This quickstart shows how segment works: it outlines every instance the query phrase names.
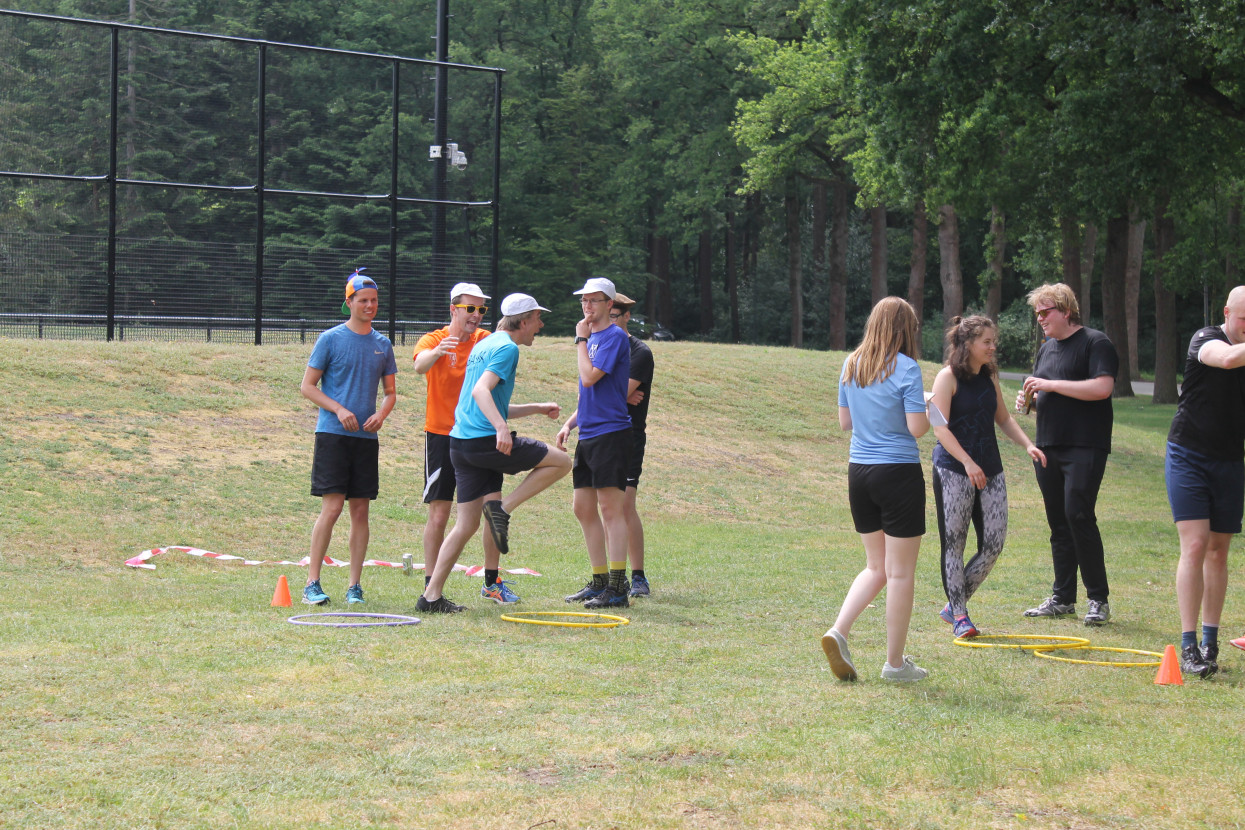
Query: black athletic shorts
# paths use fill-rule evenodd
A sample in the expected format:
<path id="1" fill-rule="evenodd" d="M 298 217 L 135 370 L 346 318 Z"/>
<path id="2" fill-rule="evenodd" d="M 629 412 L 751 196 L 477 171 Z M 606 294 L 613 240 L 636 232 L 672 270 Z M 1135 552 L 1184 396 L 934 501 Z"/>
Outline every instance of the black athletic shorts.
<path id="1" fill-rule="evenodd" d="M 311 485 L 311 495 L 344 494 L 348 499 L 361 498 L 376 499 L 379 489 L 378 457 L 380 440 L 328 433 L 316 433 Z"/>
<path id="2" fill-rule="evenodd" d="M 587 488 L 602 489 L 615 487 L 621 490 L 626 490 L 633 443 L 633 430 L 628 428 L 581 441 L 576 446 L 572 471 L 573 489 Z"/>
<path id="3" fill-rule="evenodd" d="M 469 503 L 486 495 L 501 491 L 505 475 L 515 475 L 535 468 L 548 454 L 549 446 L 538 440 L 518 436 L 512 432 L 513 443 L 511 452 L 508 456 L 496 450 L 496 436 L 490 436 L 467 439 L 450 438 L 450 453 L 455 471 L 459 503 Z"/>
<path id="4" fill-rule="evenodd" d="M 626 483 L 628 487 L 638 488 L 638 483 L 641 476 L 646 446 L 646 432 L 642 430 L 634 433 L 633 438 L 633 443 Z"/>
<path id="5" fill-rule="evenodd" d="M 856 531 L 862 535 L 882 530 L 887 535 L 898 538 L 909 538 L 925 535 L 925 506 L 926 490 L 921 463 L 869 464 L 850 463 L 849 468 L 849 501 Z"/>
<path id="6" fill-rule="evenodd" d="M 456 480 L 455 471 L 450 455 L 450 439 L 449 435 L 425 432 L 425 486 L 423 492 L 423 502 L 427 504 L 436 501 L 452 501 L 455 493 Z"/>

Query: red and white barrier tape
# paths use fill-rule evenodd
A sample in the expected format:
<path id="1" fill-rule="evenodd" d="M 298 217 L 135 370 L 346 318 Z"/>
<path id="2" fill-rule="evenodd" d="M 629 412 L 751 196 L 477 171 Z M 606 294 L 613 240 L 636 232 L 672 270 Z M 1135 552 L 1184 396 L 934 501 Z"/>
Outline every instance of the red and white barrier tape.
<path id="1" fill-rule="evenodd" d="M 133 568 L 154 570 L 156 566 L 147 561 L 157 556 L 169 552 L 180 552 L 188 555 L 227 561 L 237 561 L 244 565 L 290 565 L 304 567 L 309 566 L 310 556 L 297 561 L 283 560 L 252 560 L 233 555 L 217 553 L 197 548 L 185 546 L 170 546 L 147 550 L 125 561 L 125 565 Z M 483 566 L 475 565 L 469 567 L 455 563 L 454 570 L 463 572 L 470 577 L 483 575 L 484 570 Z M 369 559 L 362 565 L 396 568 L 403 569 L 404 563 Z M 526 568 L 501 569 L 512 575 L 542 576 L 539 572 Z M 349 561 L 336 560 L 326 555 L 324 561 L 325 566 L 348 567 Z M 412 569 L 424 569 L 424 563 L 412 564 Z"/>

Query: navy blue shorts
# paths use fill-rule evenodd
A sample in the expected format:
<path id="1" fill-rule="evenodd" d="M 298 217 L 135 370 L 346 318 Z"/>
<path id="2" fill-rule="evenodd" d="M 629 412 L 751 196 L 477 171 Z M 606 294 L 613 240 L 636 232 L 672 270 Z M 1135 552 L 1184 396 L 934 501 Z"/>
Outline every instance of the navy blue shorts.
<path id="1" fill-rule="evenodd" d="M 496 450 L 496 436 L 490 436 L 467 439 L 450 438 L 450 455 L 454 465 L 459 504 L 469 503 L 489 494 L 501 492 L 505 475 L 515 475 L 535 468 L 548 454 L 549 448 L 545 443 L 532 439 L 518 436 L 512 432 L 513 443 L 511 452 L 508 456 Z"/>
<path id="2" fill-rule="evenodd" d="M 331 494 L 345 494 L 347 499 L 364 498 L 375 500 L 379 490 L 378 458 L 379 440 L 328 433 L 316 433 L 311 484 L 311 495 L 316 496 Z"/>
<path id="3" fill-rule="evenodd" d="M 925 535 L 925 487 L 922 464 L 918 463 L 868 464 L 849 463 L 849 501 L 856 531 L 861 534 L 869 534 L 881 530 L 887 535 L 897 538 L 909 538 Z"/>
<path id="4" fill-rule="evenodd" d="M 1200 454 L 1168 442 L 1165 462 L 1165 480 L 1174 521 L 1209 520 L 1211 532 L 1232 534 L 1241 533 L 1243 511 L 1245 507 L 1245 462 L 1210 459 Z"/>
<path id="5" fill-rule="evenodd" d="M 633 443 L 633 430 L 629 428 L 579 441 L 576 446 L 572 471 L 573 489 L 591 488 L 596 489 L 616 488 L 624 491 L 627 486 Z"/>

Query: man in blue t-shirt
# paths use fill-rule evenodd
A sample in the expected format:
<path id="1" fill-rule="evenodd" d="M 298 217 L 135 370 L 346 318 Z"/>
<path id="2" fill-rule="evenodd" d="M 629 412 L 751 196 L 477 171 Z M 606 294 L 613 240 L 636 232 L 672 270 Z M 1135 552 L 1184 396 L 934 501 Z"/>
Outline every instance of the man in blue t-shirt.
<path id="1" fill-rule="evenodd" d="M 444 584 L 463 548 L 478 529 L 482 513 L 500 553 L 509 553 L 509 518 L 514 509 L 567 474 L 572 463 L 566 453 L 536 440 L 512 434 L 507 419 L 539 414 L 557 420 L 561 406 L 553 402 L 511 405 L 519 357 L 519 345 L 530 345 L 544 324 L 540 314 L 546 310 L 527 294 L 511 294 L 502 301 L 497 331 L 483 340 L 471 350 L 450 435 L 450 456 L 455 472 L 458 507 L 458 520 L 438 551 L 436 568 L 416 606 L 419 612 L 455 613 L 465 609 L 442 594 Z M 504 500 L 501 493 L 504 476 L 530 472 Z"/>
<path id="2" fill-rule="evenodd" d="M 580 295 L 584 318 L 577 323 L 575 341 L 579 379 L 579 406 L 557 434 L 557 447 L 563 448 L 571 430 L 580 430 L 573 466 L 573 508 L 584 536 L 592 569 L 592 580 L 578 592 L 565 598 L 569 602 L 585 602 L 585 608 L 625 607 L 629 605 L 626 572 L 629 539 L 625 500 L 633 437 L 627 399 L 630 374 L 630 346 L 627 332 L 612 324 L 609 315 L 616 293 L 613 282 L 604 278 L 591 278 L 575 294 Z"/>
<path id="3" fill-rule="evenodd" d="M 348 500 L 351 521 L 348 603 L 364 603 L 360 580 L 369 538 L 368 510 L 379 489 L 377 434 L 396 403 L 396 362 L 390 340 L 371 327 L 379 307 L 377 283 L 357 271 L 346 282 L 343 310 L 351 319 L 322 333 L 314 347 L 299 391 L 319 407 L 315 438 L 311 494 L 322 498 L 321 511 L 312 530 L 308 579 L 302 598 L 306 604 L 323 605 L 330 599 L 320 586 L 320 573 L 336 522 Z M 377 389 L 383 383 L 384 397 L 378 410 L 376 403 Z"/>

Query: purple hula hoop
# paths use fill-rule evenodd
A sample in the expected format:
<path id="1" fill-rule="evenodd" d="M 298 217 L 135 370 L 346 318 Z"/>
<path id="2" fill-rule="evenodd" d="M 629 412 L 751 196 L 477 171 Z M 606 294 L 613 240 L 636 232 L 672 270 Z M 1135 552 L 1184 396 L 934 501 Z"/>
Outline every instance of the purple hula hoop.
<path id="1" fill-rule="evenodd" d="M 357 627 L 380 627 L 414 625 L 421 622 L 420 618 L 402 615 L 371 613 L 343 612 L 326 612 L 322 613 L 298 615 L 288 618 L 287 622 L 297 625 L 352 628 Z M 379 622 L 323 622 L 311 621 L 307 618 L 323 618 L 325 617 L 371 618 L 383 620 Z"/>

